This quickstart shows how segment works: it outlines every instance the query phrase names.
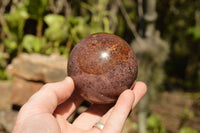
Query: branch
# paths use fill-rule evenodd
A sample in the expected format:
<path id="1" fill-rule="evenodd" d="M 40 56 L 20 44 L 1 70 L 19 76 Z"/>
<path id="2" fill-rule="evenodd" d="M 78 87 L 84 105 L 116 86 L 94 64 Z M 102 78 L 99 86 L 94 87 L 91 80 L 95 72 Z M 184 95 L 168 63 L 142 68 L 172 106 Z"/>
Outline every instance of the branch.
<path id="1" fill-rule="evenodd" d="M 71 7 L 70 3 L 66 0 L 64 1 L 65 11 L 65 16 L 71 16 L 71 14 L 72 10 L 71 12 Z"/>
<path id="2" fill-rule="evenodd" d="M 61 0 L 57 1 L 54 2 L 54 0 L 50 0 L 49 2 L 50 8 L 54 14 L 59 14 L 62 10 L 63 9 L 65 0 Z"/>
<path id="3" fill-rule="evenodd" d="M 132 34 L 134 35 L 136 40 L 142 49 L 143 48 L 144 48 L 147 43 L 143 40 L 137 32 L 135 26 L 131 21 L 130 16 L 129 18 L 128 14 L 125 9 L 121 1 L 122 0 L 117 0 L 117 2 L 122 13 L 125 18 L 126 21 L 128 25 L 131 30 Z"/>
<path id="4" fill-rule="evenodd" d="M 10 32 L 7 30 L 8 31 L 3 31 L 3 28 L 4 30 L 6 26 L 7 28 L 7 23 L 4 16 L 4 13 L 6 9 L 6 6 L 9 4 L 10 0 L 3 0 L 5 1 L 1 1 L 0 4 L 0 25 L 2 29 L 1 28 L 0 35 L 1 39 L 5 37 L 3 36 L 7 35 L 8 39 L 9 38 L 12 36 Z"/>
<path id="5" fill-rule="evenodd" d="M 111 7 L 110 11 L 113 16 L 117 16 L 118 10 L 119 10 L 118 3 L 114 2 L 116 1 L 114 0 L 111 1 L 112 5 L 111 3 Z M 114 23 L 115 19 L 114 21 L 111 17 L 109 20 L 110 20 L 111 28 L 114 32 L 116 28 L 116 26 L 117 26 L 115 22 Z"/>
<path id="6" fill-rule="evenodd" d="M 140 19 L 144 16 L 143 9 L 143 0 L 138 0 L 138 14 Z"/>
<path id="7" fill-rule="evenodd" d="M 122 0 L 117 0 L 118 5 L 126 21 L 128 25 L 131 30 L 131 31 L 137 40 L 137 38 L 141 38 L 140 37 L 137 32 L 135 26 L 131 21 L 130 16 L 129 18 L 128 14 L 125 9 L 121 1 Z"/>

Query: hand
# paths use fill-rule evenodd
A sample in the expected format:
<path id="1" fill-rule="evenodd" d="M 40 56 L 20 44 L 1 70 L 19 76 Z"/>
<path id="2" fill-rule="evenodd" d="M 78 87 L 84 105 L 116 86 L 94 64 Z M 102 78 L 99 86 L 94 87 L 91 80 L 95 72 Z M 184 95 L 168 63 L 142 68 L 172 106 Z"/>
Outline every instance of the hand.
<path id="1" fill-rule="evenodd" d="M 69 123 L 67 120 L 83 101 L 81 97 L 74 92 L 74 85 L 72 80 L 69 76 L 66 79 L 60 82 L 54 83 L 49 83 L 45 85 L 36 93 L 29 99 L 27 103 L 25 103 L 20 110 L 12 133 L 71 133 L 88 132 L 101 133 L 99 132 L 108 133 L 120 133 L 131 109 L 135 107 L 135 106 L 139 101 L 145 93 L 147 89 L 146 85 L 142 82 L 136 82 L 134 88 L 129 90 L 125 90 L 119 97 L 116 103 L 113 107 L 110 105 L 99 105 L 93 104 L 88 110 L 83 113 L 79 115 L 73 123 Z M 100 122 L 104 124 L 104 127 L 102 131 L 94 126 L 96 122 Z"/>

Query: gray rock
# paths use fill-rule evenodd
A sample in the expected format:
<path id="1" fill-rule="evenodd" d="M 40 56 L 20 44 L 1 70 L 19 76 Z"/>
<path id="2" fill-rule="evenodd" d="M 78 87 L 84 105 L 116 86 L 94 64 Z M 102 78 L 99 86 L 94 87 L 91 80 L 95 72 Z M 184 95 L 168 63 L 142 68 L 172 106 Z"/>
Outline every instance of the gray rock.
<path id="1" fill-rule="evenodd" d="M 0 81 L 0 110 L 7 110 L 11 109 L 12 104 L 11 106 L 11 99 L 10 101 L 11 95 L 11 82 L 9 81 Z"/>
<path id="2" fill-rule="evenodd" d="M 12 61 L 12 64 L 9 65 L 7 69 L 8 71 L 11 75 L 15 75 L 23 78 L 27 80 L 40 81 L 47 83 L 45 82 L 52 82 L 59 81 L 63 79 L 64 79 L 67 74 L 67 58 L 63 58 L 65 57 L 55 55 L 49 56 L 37 54 L 26 54 L 24 53 L 19 56 Z"/>
<path id="3" fill-rule="evenodd" d="M 25 80 L 19 77 L 15 76 L 12 84 L 12 91 L 11 100 L 12 104 L 20 105 L 20 106 L 24 104 L 30 97 L 32 95 L 41 88 L 44 84 L 40 82 L 36 82 Z"/>
<path id="4" fill-rule="evenodd" d="M 2 133 L 5 129 L 7 133 L 8 132 L 11 133 L 12 130 L 17 116 L 17 112 L 13 111 L 9 110 L 11 111 L 5 110 L 1 110 L 0 113 L 0 124 L 2 127 L 3 130 Z"/>

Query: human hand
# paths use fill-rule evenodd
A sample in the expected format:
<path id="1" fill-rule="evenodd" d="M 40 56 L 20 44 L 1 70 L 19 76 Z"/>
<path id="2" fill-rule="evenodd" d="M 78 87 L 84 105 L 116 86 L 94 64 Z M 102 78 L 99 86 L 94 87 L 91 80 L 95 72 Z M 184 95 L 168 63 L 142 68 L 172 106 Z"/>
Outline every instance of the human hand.
<path id="1" fill-rule="evenodd" d="M 147 88 L 143 82 L 136 82 L 134 88 L 129 90 L 125 90 L 119 97 L 117 101 L 114 106 L 110 105 L 100 105 L 94 104 L 89 107 L 87 111 L 84 112 L 77 117 L 73 123 L 69 123 L 67 120 L 84 100 L 84 99 L 75 93 L 74 93 L 74 85 L 72 80 L 69 76 L 66 79 L 60 82 L 53 83 L 49 83 L 45 85 L 29 99 L 27 103 L 23 105 L 19 112 L 13 131 L 13 133 L 72 133 L 70 132 L 77 133 L 81 132 L 100 133 L 100 132 L 107 133 L 118 133 L 122 131 L 124 123 L 127 118 L 129 113 L 135 106 L 143 96 L 146 92 Z M 96 122 L 104 123 L 104 128 L 101 130 L 94 126 Z"/>

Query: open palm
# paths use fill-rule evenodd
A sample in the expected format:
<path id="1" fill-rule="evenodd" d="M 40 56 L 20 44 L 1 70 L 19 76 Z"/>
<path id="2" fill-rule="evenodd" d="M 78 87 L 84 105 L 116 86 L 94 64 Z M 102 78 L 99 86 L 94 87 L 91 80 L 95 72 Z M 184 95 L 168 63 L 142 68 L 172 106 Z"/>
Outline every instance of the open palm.
<path id="1" fill-rule="evenodd" d="M 75 119 L 73 123 L 69 123 L 67 120 L 79 106 L 83 101 L 83 100 L 79 95 L 74 92 L 74 85 L 72 80 L 69 76 L 66 79 L 60 82 L 53 83 L 49 83 L 45 85 L 36 93 L 30 98 L 26 104 L 21 108 L 17 118 L 16 123 L 13 130 L 13 133 L 65 133 L 93 132 L 96 133 L 100 132 L 117 133 L 121 132 L 126 119 L 128 115 L 131 110 L 135 106 L 145 93 L 147 89 L 145 84 L 142 82 L 136 82 L 134 88 L 129 90 L 125 90 L 119 97 L 115 105 L 100 105 L 94 104 L 86 111 L 81 114 Z M 104 127 L 102 131 L 94 126 L 96 122 L 100 122 L 104 124 Z"/>

